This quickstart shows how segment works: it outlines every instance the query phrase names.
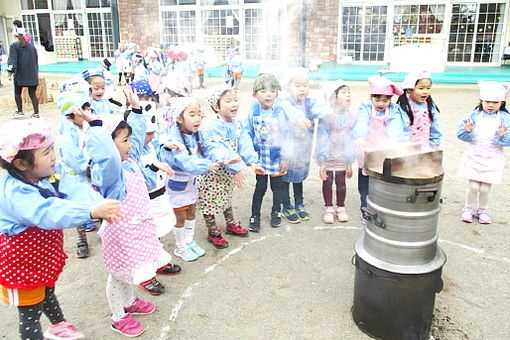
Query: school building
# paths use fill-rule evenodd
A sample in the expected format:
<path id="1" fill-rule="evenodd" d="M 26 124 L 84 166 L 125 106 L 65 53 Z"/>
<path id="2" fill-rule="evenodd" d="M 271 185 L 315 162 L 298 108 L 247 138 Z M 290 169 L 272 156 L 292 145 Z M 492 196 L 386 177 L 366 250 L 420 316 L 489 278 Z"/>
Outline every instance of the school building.
<path id="1" fill-rule="evenodd" d="M 80 59 L 99 59 L 112 56 L 119 42 L 130 41 L 138 43 L 142 48 L 146 46 L 200 44 L 209 45 L 222 56 L 228 47 L 239 47 L 242 55 L 248 62 L 280 63 L 285 62 L 304 64 L 330 62 L 360 64 L 399 64 L 418 51 L 422 58 L 435 65 L 494 66 L 501 64 L 504 49 L 510 40 L 509 0 L 450 0 L 436 1 L 402 0 L 370 1 L 364 0 L 106 0 L 0 0 L 0 38 L 4 43 L 4 50 L 12 40 L 12 20 L 20 19 L 33 38 L 40 51 L 41 63 Z"/>

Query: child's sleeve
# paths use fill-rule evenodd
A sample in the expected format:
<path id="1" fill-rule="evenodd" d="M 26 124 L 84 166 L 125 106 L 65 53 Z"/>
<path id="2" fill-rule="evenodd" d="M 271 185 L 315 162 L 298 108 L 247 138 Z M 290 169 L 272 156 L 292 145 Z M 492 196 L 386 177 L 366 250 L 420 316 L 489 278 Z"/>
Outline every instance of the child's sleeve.
<path id="1" fill-rule="evenodd" d="M 80 137 L 75 129 L 70 128 L 62 135 L 59 143 L 60 147 L 60 153 L 61 159 L 65 165 L 72 169 L 75 173 L 82 176 L 86 176 L 90 160 L 90 157 L 86 151 L 79 145 Z"/>
<path id="2" fill-rule="evenodd" d="M 241 157 L 246 165 L 251 166 L 249 165 L 255 164 L 258 160 L 258 154 L 255 152 L 252 139 L 247 130 L 242 125 L 239 138 L 238 147 L 238 153 Z"/>
<path id="3" fill-rule="evenodd" d="M 470 132 L 469 133 L 465 130 L 464 125 L 464 121 L 468 119 L 472 121 L 474 125 L 476 125 L 477 111 L 474 112 L 470 113 L 469 113 L 464 116 L 459 122 L 457 126 L 457 138 L 465 142 L 471 142 L 474 140 L 475 136 L 474 129 Z"/>
<path id="4" fill-rule="evenodd" d="M 352 135 L 353 139 L 361 138 L 366 139 L 368 134 L 368 129 L 371 111 L 371 108 L 365 104 L 361 104 L 355 117 L 352 129 Z"/>
<path id="5" fill-rule="evenodd" d="M 24 230 L 24 226 L 36 226 L 42 229 L 48 230 L 52 230 L 76 227 L 87 223 L 91 221 L 90 211 L 92 207 L 98 203 L 99 199 L 93 200 L 84 200 L 76 201 L 54 197 L 44 198 L 35 187 L 23 183 L 11 177 L 4 182 L 4 187 L 0 199 L 1 205 L 0 228 L 4 234 L 5 229 L 12 234 L 17 234 L 16 229 L 20 232 Z"/>
<path id="6" fill-rule="evenodd" d="M 120 154 L 113 140 L 111 135 L 106 129 L 101 126 L 102 122 L 97 120 L 89 123 L 91 126 L 86 136 L 86 145 L 93 163 L 91 167 L 91 178 L 92 184 L 98 187 L 103 197 L 122 200 L 126 197 L 127 189 L 126 180 L 123 171 Z"/>
<path id="7" fill-rule="evenodd" d="M 434 147 L 439 147 L 441 143 L 442 138 L 442 134 L 440 129 L 439 116 L 436 106 L 434 104 L 434 106 L 431 111 L 432 113 L 432 117 L 433 119 L 431 123 L 430 134 L 429 141 L 430 139 L 430 145 Z"/>
<path id="8" fill-rule="evenodd" d="M 208 158 L 213 161 L 230 160 L 238 157 L 236 150 L 234 150 L 231 144 L 227 141 L 228 137 L 228 131 L 223 127 L 219 124 L 214 123 L 210 124 L 204 134 L 204 143 L 208 144 L 210 151 L 207 152 L 210 154 Z M 234 163 L 232 164 L 226 165 L 227 170 L 233 173 L 239 172 L 242 168 L 241 163 Z"/>
<path id="9" fill-rule="evenodd" d="M 180 144 L 181 152 L 174 150 L 171 151 L 173 156 L 173 165 L 178 168 L 182 169 L 184 171 L 194 175 L 199 175 L 207 173 L 211 164 L 211 160 L 207 158 L 202 158 L 196 155 L 190 155 L 186 148 L 183 144 L 179 143 Z M 207 150 L 206 153 L 207 156 Z"/>
<path id="10" fill-rule="evenodd" d="M 398 105 L 394 105 L 394 106 L 390 108 L 390 115 L 388 119 L 387 126 L 387 134 L 390 139 L 396 140 L 402 142 L 408 142 L 410 134 L 409 130 L 410 120 L 406 112 Z"/>
<path id="11" fill-rule="evenodd" d="M 132 130 L 131 134 L 130 139 L 132 146 L 130 151 L 129 156 L 138 163 L 141 164 L 140 161 L 142 150 L 144 146 L 146 131 L 146 121 L 141 109 L 132 109 L 131 113 L 127 116 L 127 123 L 131 126 Z"/>
<path id="12" fill-rule="evenodd" d="M 500 145 L 505 147 L 510 146 L 510 114 L 501 112 L 501 124 L 499 125 L 506 126 L 507 130 L 507 132 L 503 137 L 499 137 L 499 136 L 496 131 L 496 142 Z"/>
<path id="13" fill-rule="evenodd" d="M 329 125 L 327 121 L 327 117 L 324 117 L 319 120 L 317 132 L 316 155 L 316 159 L 319 164 L 324 162 L 328 160 L 329 156 L 329 137 L 330 139 Z"/>
<path id="14" fill-rule="evenodd" d="M 328 109 L 325 105 L 320 103 L 319 101 L 314 98 L 307 98 L 309 102 L 308 107 L 308 112 L 312 119 L 320 119 L 326 115 L 328 111 Z"/>

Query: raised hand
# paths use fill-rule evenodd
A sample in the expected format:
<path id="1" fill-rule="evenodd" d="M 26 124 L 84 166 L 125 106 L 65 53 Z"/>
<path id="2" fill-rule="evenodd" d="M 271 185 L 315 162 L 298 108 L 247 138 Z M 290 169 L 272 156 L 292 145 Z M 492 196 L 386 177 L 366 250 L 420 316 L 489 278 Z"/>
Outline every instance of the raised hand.
<path id="1" fill-rule="evenodd" d="M 474 124 L 472 120 L 468 118 L 463 121 L 463 126 L 466 132 L 469 133 L 474 129 Z"/>
<path id="2" fill-rule="evenodd" d="M 71 108 L 71 112 L 73 113 L 75 117 L 79 117 L 83 119 L 87 122 L 90 122 L 98 119 L 98 116 L 93 114 L 89 111 L 85 111 L 81 108 L 73 108 L 75 107 Z"/>
<path id="3" fill-rule="evenodd" d="M 159 169 L 165 172 L 170 176 L 173 176 L 175 173 L 169 164 L 157 161 L 153 162 L 153 165 Z"/>
<path id="4" fill-rule="evenodd" d="M 124 85 L 123 91 L 128 101 L 133 109 L 140 109 L 140 105 L 136 89 L 132 89 L 131 86 L 127 85 L 125 87 Z"/>
<path id="5" fill-rule="evenodd" d="M 507 129 L 506 125 L 503 125 L 499 126 L 497 131 L 500 138 L 504 137 L 507 133 Z"/>

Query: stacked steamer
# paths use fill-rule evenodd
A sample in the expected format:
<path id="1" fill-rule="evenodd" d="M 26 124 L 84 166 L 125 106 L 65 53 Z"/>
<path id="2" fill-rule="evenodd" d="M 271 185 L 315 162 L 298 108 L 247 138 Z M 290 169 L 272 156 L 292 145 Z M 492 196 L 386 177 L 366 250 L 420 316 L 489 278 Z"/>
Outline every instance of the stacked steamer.
<path id="1" fill-rule="evenodd" d="M 441 270 L 446 261 L 445 253 L 437 246 L 437 230 L 440 207 L 441 186 L 443 177 L 442 158 L 442 151 L 421 151 L 419 145 L 411 145 L 392 150 L 374 150 L 365 153 L 365 170 L 369 176 L 369 193 L 364 222 L 364 235 L 355 242 L 355 264 L 356 268 L 354 293 L 353 318 L 360 329 L 372 336 L 383 339 L 429 339 L 434 307 L 435 294 L 442 290 Z"/>

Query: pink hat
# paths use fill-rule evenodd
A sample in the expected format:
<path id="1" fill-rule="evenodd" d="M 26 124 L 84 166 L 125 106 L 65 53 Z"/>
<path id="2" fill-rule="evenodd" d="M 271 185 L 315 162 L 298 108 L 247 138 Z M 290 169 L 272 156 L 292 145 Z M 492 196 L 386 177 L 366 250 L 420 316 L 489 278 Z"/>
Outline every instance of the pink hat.
<path id="1" fill-rule="evenodd" d="M 415 87 L 417 82 L 421 79 L 431 79 L 432 76 L 430 72 L 425 70 L 423 71 L 415 72 L 411 72 L 407 74 L 402 84 L 402 88 L 405 90 L 406 89 L 414 89 Z"/>
<path id="2" fill-rule="evenodd" d="M 480 99 L 486 101 L 502 102 L 506 100 L 506 96 L 510 88 L 510 83 L 487 81 L 478 80 L 478 84 L 480 89 Z"/>
<path id="3" fill-rule="evenodd" d="M 399 96 L 403 94 L 402 88 L 394 83 L 388 79 L 380 76 L 369 76 L 368 80 L 370 88 L 371 94 L 375 94 L 392 96 L 394 94 Z"/>
<path id="4" fill-rule="evenodd" d="M 43 118 L 33 118 L 33 119 L 5 122 L 0 127 L 0 157 L 10 164 L 20 150 L 32 150 L 42 148 L 50 145 L 53 141 L 53 136 L 51 132 L 49 120 Z"/>

